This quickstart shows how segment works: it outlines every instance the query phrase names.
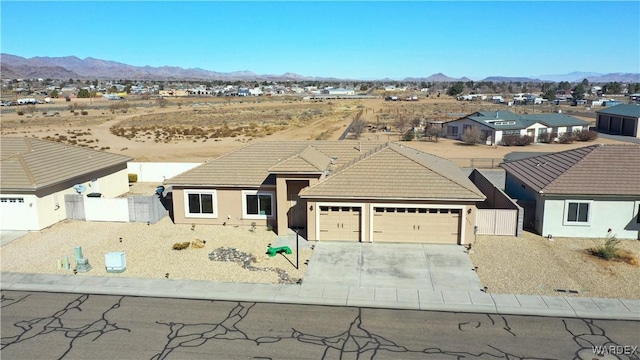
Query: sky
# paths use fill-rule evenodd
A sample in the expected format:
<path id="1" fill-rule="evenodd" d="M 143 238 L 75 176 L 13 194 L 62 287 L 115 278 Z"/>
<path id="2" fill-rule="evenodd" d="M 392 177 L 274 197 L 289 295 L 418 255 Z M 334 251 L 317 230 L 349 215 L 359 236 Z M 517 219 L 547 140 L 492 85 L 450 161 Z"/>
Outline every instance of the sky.
<path id="1" fill-rule="evenodd" d="M 46 56 L 50 57 L 71 56 L 115 61 L 137 66 L 175 66 L 223 72 L 242 71 L 279 75 L 289 72 L 305 76 L 369 79 L 425 77 L 438 73 L 457 78 L 481 79 L 490 76 L 531 76 L 568 73 L 576 71 L 604 73 L 640 73 L 640 1 L 505 1 L 501 2 L 469 1 L 462 2 L 402 1 L 283 1 L 277 2 L 157 1 L 87 1 L 43 2 L 2 0 L 0 4 L 1 18 L 0 52 L 25 57 Z"/>

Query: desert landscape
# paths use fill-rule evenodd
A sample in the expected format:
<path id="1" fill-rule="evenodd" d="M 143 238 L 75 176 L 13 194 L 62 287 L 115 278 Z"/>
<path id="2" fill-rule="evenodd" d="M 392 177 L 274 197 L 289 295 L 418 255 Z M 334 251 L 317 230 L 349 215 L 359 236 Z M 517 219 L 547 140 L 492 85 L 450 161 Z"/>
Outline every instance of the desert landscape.
<path id="1" fill-rule="evenodd" d="M 160 101 L 133 96 L 126 100 L 111 101 L 103 98 L 85 99 L 73 99 L 70 103 L 59 100 L 55 103 L 7 109 L 2 111 L 1 136 L 28 136 L 127 155 L 138 161 L 204 162 L 251 142 L 281 140 L 336 140 L 341 137 L 353 119 L 358 116 L 369 125 L 359 140 L 400 141 L 396 125 L 400 118 L 409 126 L 416 121 L 447 121 L 480 110 L 496 111 L 507 110 L 518 113 L 546 113 L 560 110 L 566 113 L 578 109 L 567 106 L 545 105 L 509 107 L 480 101 L 457 101 L 451 97 L 423 97 L 416 101 L 385 101 L 382 92 L 379 98 L 360 99 L 305 100 L 294 96 L 233 98 L 199 97 L 171 98 Z M 468 158 L 500 160 L 511 151 L 535 151 L 546 152 L 559 151 L 587 145 L 581 142 L 570 144 L 535 144 L 523 147 L 489 146 L 481 145 L 467 146 L 456 140 L 442 139 L 432 141 L 421 139 L 402 143 L 448 159 L 454 159 L 461 166 L 467 166 Z M 580 113 L 574 116 L 593 122 L 594 111 L 580 108 Z M 620 143 L 614 140 L 598 138 L 597 143 Z M 348 134 L 347 138 L 353 138 L 353 134 Z"/>

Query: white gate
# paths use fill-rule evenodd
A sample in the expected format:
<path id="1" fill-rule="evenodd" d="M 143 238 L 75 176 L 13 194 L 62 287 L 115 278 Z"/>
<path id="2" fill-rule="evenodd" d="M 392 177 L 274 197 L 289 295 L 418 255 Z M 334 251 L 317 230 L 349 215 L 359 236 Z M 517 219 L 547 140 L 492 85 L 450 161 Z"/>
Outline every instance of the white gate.
<path id="1" fill-rule="evenodd" d="M 111 198 L 96 198 L 84 197 L 84 206 L 86 221 L 97 221 L 120 222 L 129 222 L 129 215 L 128 200 L 125 198 L 109 199 Z"/>
<path id="2" fill-rule="evenodd" d="M 476 224 L 478 228 L 477 234 L 486 235 L 501 235 L 516 236 L 518 221 L 518 210 L 498 209 L 478 209 L 476 214 Z"/>

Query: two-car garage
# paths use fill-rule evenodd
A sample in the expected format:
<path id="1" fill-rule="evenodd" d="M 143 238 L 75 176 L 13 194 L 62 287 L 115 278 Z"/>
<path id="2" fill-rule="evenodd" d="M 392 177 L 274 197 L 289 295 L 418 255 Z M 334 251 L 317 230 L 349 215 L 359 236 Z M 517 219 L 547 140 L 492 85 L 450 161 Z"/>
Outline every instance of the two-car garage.
<path id="1" fill-rule="evenodd" d="M 364 241 L 410 243 L 458 244 L 461 238 L 462 208 L 438 207 L 404 207 L 373 204 L 356 206 L 340 204 L 320 205 L 318 215 L 318 239 L 336 241 Z"/>

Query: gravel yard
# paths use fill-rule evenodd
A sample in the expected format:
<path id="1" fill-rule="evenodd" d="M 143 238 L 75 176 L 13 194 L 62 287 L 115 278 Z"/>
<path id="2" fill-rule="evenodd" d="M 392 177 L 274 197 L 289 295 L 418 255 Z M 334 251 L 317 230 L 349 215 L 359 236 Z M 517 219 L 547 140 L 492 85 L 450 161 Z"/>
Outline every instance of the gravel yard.
<path id="1" fill-rule="evenodd" d="M 558 238 L 550 241 L 543 237 L 525 231 L 523 238 L 500 236 L 478 236 L 477 241 L 472 246 L 471 260 L 478 269 L 478 274 L 483 285 L 488 287 L 490 293 L 508 293 L 537 295 L 640 299 L 640 267 L 623 262 L 613 261 L 606 261 L 588 254 L 586 250 L 596 245 L 601 244 L 603 240 Z M 618 248 L 628 251 L 640 261 L 640 240 L 623 240 Z M 556 289 L 577 290 L 578 294 L 557 292 Z"/>
<path id="2" fill-rule="evenodd" d="M 303 262 L 311 258 L 312 250 L 300 249 L 300 270 L 295 270 L 295 253 L 287 256 L 292 264 L 282 254 L 271 258 L 266 253 L 268 245 L 276 240 L 276 234 L 259 226 L 253 233 L 248 227 L 196 226 L 174 224 L 166 217 L 157 224 L 90 222 L 66 220 L 40 232 L 33 232 L 0 248 L 3 271 L 62 274 L 74 274 L 66 270 L 57 270 L 56 261 L 68 255 L 74 268 L 74 247 L 82 246 L 83 256 L 88 259 L 93 269 L 86 273 L 78 273 L 77 276 L 102 276 L 164 278 L 168 272 L 170 279 L 214 280 L 228 282 L 278 283 L 283 269 L 293 282 L 303 277 L 307 267 Z M 239 261 L 211 261 L 208 255 L 219 248 L 235 248 L 239 251 L 253 255 L 257 261 L 250 266 L 253 270 L 244 268 Z M 127 269 L 123 274 L 106 273 L 104 254 L 122 250 L 126 253 Z M 204 248 L 190 248 L 183 250 L 172 250 L 173 244 L 179 242 L 192 242 L 197 239 L 206 241 Z"/>

